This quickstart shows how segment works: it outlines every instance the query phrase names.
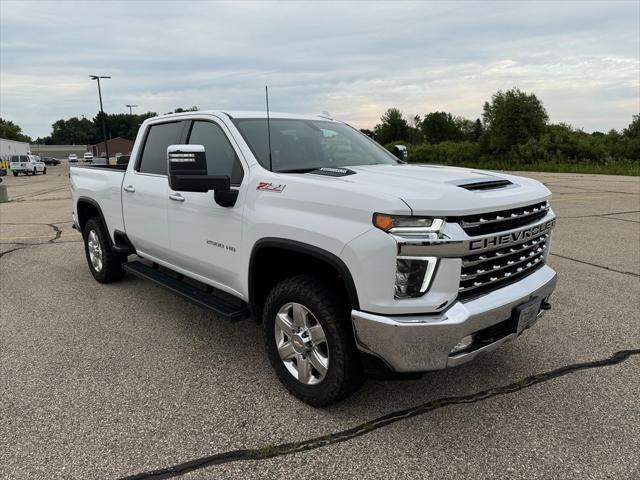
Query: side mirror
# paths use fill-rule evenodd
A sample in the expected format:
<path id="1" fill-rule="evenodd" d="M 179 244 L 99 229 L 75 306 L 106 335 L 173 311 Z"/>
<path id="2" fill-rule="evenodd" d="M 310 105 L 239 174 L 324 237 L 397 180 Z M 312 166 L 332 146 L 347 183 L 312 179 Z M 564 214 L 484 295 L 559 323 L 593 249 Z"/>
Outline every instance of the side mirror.
<path id="1" fill-rule="evenodd" d="M 208 175 L 205 149 L 203 145 L 171 145 L 167 148 L 168 174 L 169 185 L 172 190 L 186 192 L 196 192 L 205 193 L 211 190 L 215 190 L 214 199 L 219 205 L 225 207 L 234 206 L 239 192 L 230 188 L 230 176 L 222 176 Z"/>
<path id="2" fill-rule="evenodd" d="M 405 163 L 406 163 L 407 151 L 407 146 L 398 144 L 393 146 L 392 151 L 393 155 L 401 161 Z"/>

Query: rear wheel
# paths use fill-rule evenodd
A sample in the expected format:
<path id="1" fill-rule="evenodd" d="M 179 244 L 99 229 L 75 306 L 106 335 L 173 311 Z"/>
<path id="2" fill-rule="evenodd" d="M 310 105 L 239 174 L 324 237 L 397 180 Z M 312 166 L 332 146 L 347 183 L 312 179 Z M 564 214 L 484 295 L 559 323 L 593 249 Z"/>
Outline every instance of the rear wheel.
<path id="1" fill-rule="evenodd" d="M 334 293 L 335 289 L 330 283 L 311 275 L 301 275 L 280 282 L 268 295 L 264 308 L 263 319 L 266 347 L 270 361 L 280 380 L 292 394 L 308 404 L 318 407 L 328 406 L 350 395 L 361 385 L 363 378 L 360 360 L 354 342 L 350 322 L 348 305 Z"/>
<path id="2" fill-rule="evenodd" d="M 125 272 L 122 268 L 122 264 L 126 261 L 126 256 L 113 251 L 110 239 L 107 231 L 102 222 L 99 218 L 95 217 L 86 222 L 83 235 L 84 239 L 86 257 L 91 272 L 94 278 L 101 283 L 109 283 L 117 281 L 124 277 Z"/>
<path id="3" fill-rule="evenodd" d="M 37 170 L 36 167 L 34 167 L 33 172 L 32 172 L 34 176 L 37 174 Z"/>
<path id="4" fill-rule="evenodd" d="M 43 170 L 43 175 L 46 175 L 47 171 L 47 170 L 45 167 Z"/>
<path id="5" fill-rule="evenodd" d="M 17 177 L 18 176 L 18 172 L 14 171 L 13 174 L 13 175 Z"/>

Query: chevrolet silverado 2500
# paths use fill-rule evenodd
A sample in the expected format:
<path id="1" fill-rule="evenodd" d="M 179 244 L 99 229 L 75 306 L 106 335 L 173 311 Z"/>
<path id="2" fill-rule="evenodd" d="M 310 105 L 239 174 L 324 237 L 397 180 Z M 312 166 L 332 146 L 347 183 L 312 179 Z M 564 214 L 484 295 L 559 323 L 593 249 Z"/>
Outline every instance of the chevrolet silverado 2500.
<path id="1" fill-rule="evenodd" d="M 98 282 L 113 282 L 130 273 L 150 280 L 231 321 L 252 317 L 263 324 L 266 353 L 279 379 L 293 395 L 314 406 L 328 405 L 352 393 L 371 371 L 418 372 L 454 367 L 519 336 L 550 306 L 549 298 L 556 284 L 556 274 L 546 263 L 555 216 L 548 203 L 550 191 L 538 181 L 506 174 L 432 165 L 410 165 L 399 160 L 369 138 L 344 123 L 325 116 L 307 116 L 253 112 L 200 111 L 162 116 L 146 120 L 141 126 L 128 165 L 73 166 L 70 172 L 74 226 L 82 233 L 90 272 Z"/>

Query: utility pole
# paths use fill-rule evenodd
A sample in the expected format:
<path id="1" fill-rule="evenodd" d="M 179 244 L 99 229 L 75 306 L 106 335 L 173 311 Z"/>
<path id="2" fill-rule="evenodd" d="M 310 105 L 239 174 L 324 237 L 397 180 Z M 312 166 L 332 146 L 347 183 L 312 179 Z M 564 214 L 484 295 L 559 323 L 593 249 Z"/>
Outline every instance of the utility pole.
<path id="1" fill-rule="evenodd" d="M 97 80 L 99 96 L 101 116 L 102 118 L 102 122 L 103 138 L 105 145 L 106 158 L 106 162 L 109 163 L 109 155 L 107 139 L 106 132 L 106 121 L 104 112 L 103 107 L 101 92 L 100 79 L 105 79 L 112 78 L 109 76 L 104 76 L 90 75 L 91 80 Z"/>

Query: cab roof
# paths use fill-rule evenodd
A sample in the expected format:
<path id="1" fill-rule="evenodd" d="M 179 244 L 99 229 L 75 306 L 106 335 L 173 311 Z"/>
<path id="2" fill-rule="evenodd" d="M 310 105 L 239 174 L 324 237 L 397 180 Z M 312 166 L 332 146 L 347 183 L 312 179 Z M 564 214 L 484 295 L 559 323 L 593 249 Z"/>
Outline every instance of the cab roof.
<path id="1" fill-rule="evenodd" d="M 229 117 L 233 119 L 254 118 L 267 118 L 266 111 L 246 111 L 224 110 L 201 110 L 197 111 L 184 112 L 161 115 L 153 118 L 163 118 L 180 117 L 180 116 L 209 114 Z M 269 112 L 270 119 L 288 119 L 315 120 L 338 121 L 326 114 L 309 115 L 288 113 L 284 112 Z"/>

